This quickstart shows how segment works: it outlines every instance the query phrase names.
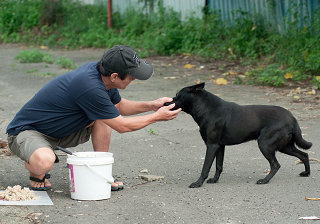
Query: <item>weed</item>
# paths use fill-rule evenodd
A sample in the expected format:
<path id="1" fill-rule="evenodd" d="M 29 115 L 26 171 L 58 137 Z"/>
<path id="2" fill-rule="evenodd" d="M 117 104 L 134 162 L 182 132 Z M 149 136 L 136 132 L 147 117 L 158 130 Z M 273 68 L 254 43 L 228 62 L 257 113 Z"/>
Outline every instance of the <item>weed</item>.
<path id="1" fill-rule="evenodd" d="M 151 133 L 149 134 L 156 135 L 156 131 L 151 128 L 149 131 Z"/>
<path id="2" fill-rule="evenodd" d="M 12 63 L 11 65 L 10 63 L 11 69 L 11 71 L 16 71 L 18 69 L 16 64 Z"/>
<path id="3" fill-rule="evenodd" d="M 252 83 L 257 84 L 274 86 L 278 87 L 282 85 L 285 81 L 284 74 L 285 76 L 286 72 L 280 68 L 281 67 L 277 64 L 273 64 L 269 65 L 264 68 L 260 68 L 253 70 L 249 72 L 249 83 L 254 84 Z"/>
<path id="4" fill-rule="evenodd" d="M 37 63 L 42 62 L 42 61 L 44 54 L 38 50 L 36 49 L 34 50 L 28 50 L 20 51 L 18 55 L 14 57 L 16 58 L 14 59 L 19 59 L 19 62 L 22 63 Z"/>
<path id="5" fill-rule="evenodd" d="M 56 74 L 49 72 L 45 72 L 40 74 L 43 76 L 52 76 Z"/>
<path id="6" fill-rule="evenodd" d="M 313 76 L 312 81 L 311 79 L 311 83 L 319 89 L 320 89 L 320 76 Z"/>
<path id="7" fill-rule="evenodd" d="M 76 67 L 74 63 L 71 59 L 69 59 L 64 56 L 60 57 L 59 57 L 56 62 L 56 64 L 61 66 L 61 68 L 65 68 L 71 70 L 75 69 Z"/>
<path id="8" fill-rule="evenodd" d="M 236 76 L 236 80 L 235 80 L 234 84 L 240 85 L 245 83 L 243 79 L 244 78 L 242 78 L 238 76 Z"/>
<path id="9" fill-rule="evenodd" d="M 27 73 L 34 73 L 38 72 L 38 69 L 33 69 L 25 71 Z"/>
<path id="10" fill-rule="evenodd" d="M 222 65 L 218 67 L 219 70 L 223 72 L 226 72 L 226 67 L 225 69 L 226 65 Z"/>
<path id="11" fill-rule="evenodd" d="M 54 58 L 52 55 L 44 53 L 36 49 L 32 49 L 34 50 L 28 50 L 20 51 L 15 57 L 15 59 L 19 59 L 19 62 L 22 63 L 36 63 L 45 62 L 51 64 L 54 62 Z"/>
<path id="12" fill-rule="evenodd" d="M 54 57 L 52 55 L 48 54 L 44 54 L 43 57 L 43 62 L 45 62 L 49 64 L 52 64 L 54 61 Z"/>

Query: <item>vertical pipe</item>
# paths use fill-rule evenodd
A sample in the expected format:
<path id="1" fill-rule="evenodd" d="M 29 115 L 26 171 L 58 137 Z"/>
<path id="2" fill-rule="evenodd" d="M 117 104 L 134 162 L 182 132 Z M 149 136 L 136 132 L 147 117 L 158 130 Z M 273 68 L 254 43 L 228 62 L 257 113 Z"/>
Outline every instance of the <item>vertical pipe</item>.
<path id="1" fill-rule="evenodd" d="M 108 29 L 112 28 L 112 0 L 108 0 Z"/>

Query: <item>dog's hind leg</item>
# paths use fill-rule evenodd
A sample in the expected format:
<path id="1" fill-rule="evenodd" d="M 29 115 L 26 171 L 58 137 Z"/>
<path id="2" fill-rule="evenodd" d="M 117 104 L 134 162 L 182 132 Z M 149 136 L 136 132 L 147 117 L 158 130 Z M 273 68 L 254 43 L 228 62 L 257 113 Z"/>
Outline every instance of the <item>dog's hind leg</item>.
<path id="1" fill-rule="evenodd" d="M 305 171 L 300 173 L 300 176 L 306 177 L 310 175 L 310 170 L 309 157 L 307 153 L 303 152 L 298 149 L 293 145 L 287 145 L 281 150 L 279 151 L 288 155 L 294 156 L 298 158 L 302 161 L 303 161 L 305 167 Z"/>
<path id="2" fill-rule="evenodd" d="M 211 144 L 207 143 L 207 149 L 204 163 L 201 174 L 198 180 L 190 185 L 189 188 L 196 188 L 201 187 L 205 179 L 207 178 L 210 171 L 210 169 L 214 160 L 216 153 L 220 146 L 216 144 Z"/>
<path id="3" fill-rule="evenodd" d="M 216 183 L 219 179 L 221 172 L 222 174 L 223 169 L 223 165 L 225 149 L 225 146 L 222 146 L 217 150 L 216 155 L 216 169 L 215 176 L 212 178 L 208 179 L 207 183 Z"/>
<path id="4" fill-rule="evenodd" d="M 272 147 L 276 147 L 276 145 L 272 144 L 270 144 L 270 139 L 263 139 L 259 138 L 258 141 L 259 146 L 260 150 L 264 156 L 268 161 L 270 165 L 270 171 L 268 175 L 263 179 L 258 180 L 257 183 L 258 184 L 265 184 L 269 182 L 271 178 L 275 175 L 280 168 L 281 166 L 277 160 L 275 156 L 275 153 L 276 149 Z"/>
<path id="5" fill-rule="evenodd" d="M 277 160 L 275 156 L 275 152 L 270 152 L 266 153 L 262 151 L 262 152 L 265 157 L 269 162 L 270 166 L 270 171 L 268 175 L 263 179 L 258 180 L 257 183 L 258 184 L 265 184 L 269 182 L 271 178 L 275 175 L 280 168 L 281 166 Z"/>

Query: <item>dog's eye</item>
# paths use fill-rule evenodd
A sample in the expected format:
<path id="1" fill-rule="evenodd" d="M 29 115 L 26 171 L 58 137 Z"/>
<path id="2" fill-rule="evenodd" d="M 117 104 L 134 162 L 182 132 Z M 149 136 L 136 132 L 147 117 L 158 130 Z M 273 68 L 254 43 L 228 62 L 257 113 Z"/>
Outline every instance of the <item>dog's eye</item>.
<path id="1" fill-rule="evenodd" d="M 179 95 L 179 93 L 176 93 L 176 97 L 180 96 Z"/>

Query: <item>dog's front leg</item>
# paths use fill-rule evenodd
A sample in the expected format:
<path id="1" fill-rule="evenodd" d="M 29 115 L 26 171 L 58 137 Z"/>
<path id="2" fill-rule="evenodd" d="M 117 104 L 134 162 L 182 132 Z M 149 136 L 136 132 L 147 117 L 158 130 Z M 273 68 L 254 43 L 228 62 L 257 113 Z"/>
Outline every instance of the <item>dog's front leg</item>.
<path id="1" fill-rule="evenodd" d="M 190 185 L 189 188 L 196 188 L 201 187 L 204 181 L 208 176 L 209 172 L 215 157 L 216 153 L 220 146 L 216 144 L 211 144 L 207 143 L 207 149 L 204 164 L 202 170 L 201 175 L 198 180 Z"/>
<path id="2" fill-rule="evenodd" d="M 216 154 L 215 158 L 216 156 L 216 169 L 215 176 L 212 178 L 208 179 L 207 183 L 214 183 L 218 182 L 221 172 L 222 174 L 223 168 L 224 154 L 225 150 L 225 146 L 223 145 L 224 146 L 219 146 L 221 147 L 217 150 Z"/>

